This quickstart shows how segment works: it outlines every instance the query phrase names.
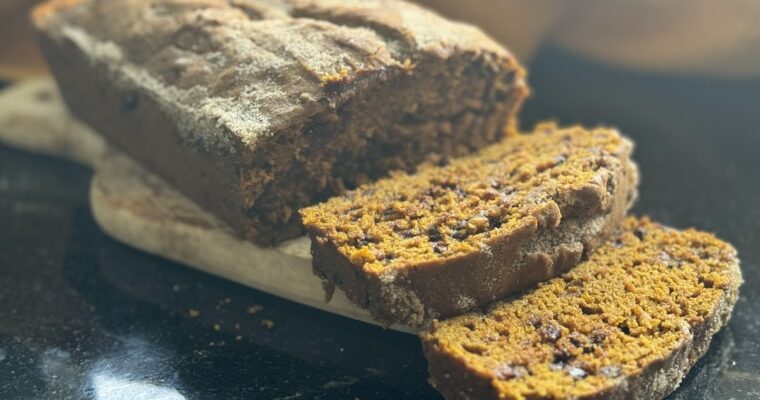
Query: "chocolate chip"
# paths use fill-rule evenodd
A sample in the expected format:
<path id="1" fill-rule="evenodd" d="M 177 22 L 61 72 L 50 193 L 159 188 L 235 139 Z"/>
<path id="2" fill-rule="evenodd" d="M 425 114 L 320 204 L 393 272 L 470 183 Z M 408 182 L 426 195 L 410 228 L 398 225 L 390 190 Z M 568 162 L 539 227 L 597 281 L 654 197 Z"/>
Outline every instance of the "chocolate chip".
<path id="1" fill-rule="evenodd" d="M 580 307 L 583 314 L 586 315 L 601 314 L 602 312 L 602 308 L 597 305 L 595 305 L 581 304 Z"/>
<path id="2" fill-rule="evenodd" d="M 624 334 L 629 335 L 630 333 L 630 329 L 626 323 L 624 323 L 618 326 L 618 327 Z"/>
<path id="3" fill-rule="evenodd" d="M 442 240 L 443 236 L 437 226 L 432 226 L 434 227 L 430 227 L 427 231 L 427 234 L 430 242 L 438 242 Z"/>
<path id="4" fill-rule="evenodd" d="M 488 217 L 489 228 L 491 229 L 495 229 L 500 227 L 503 223 L 503 221 L 501 217 Z"/>
<path id="5" fill-rule="evenodd" d="M 458 230 L 454 230 L 451 235 L 452 237 L 453 238 L 457 240 L 462 240 L 466 239 L 469 235 L 466 231 Z"/>
<path id="6" fill-rule="evenodd" d="M 374 238 L 366 236 L 356 239 L 354 246 L 357 248 L 360 248 L 368 245 L 374 243 L 378 243 L 378 241 Z"/>
<path id="7" fill-rule="evenodd" d="M 611 365 L 610 366 L 606 366 L 601 368 L 599 371 L 601 374 L 609 378 L 615 378 L 621 375 L 621 369 L 619 366 Z"/>
<path id="8" fill-rule="evenodd" d="M 572 354 L 570 352 L 566 347 L 561 347 L 563 348 L 555 348 L 553 352 L 554 358 L 554 363 L 557 364 L 564 363 L 568 361 L 573 358 Z"/>
<path id="9" fill-rule="evenodd" d="M 444 181 L 439 184 L 439 186 L 449 190 L 454 190 L 459 189 L 459 188 L 456 182 L 448 181 Z"/>
<path id="10" fill-rule="evenodd" d="M 645 233 L 646 233 L 644 229 L 639 227 L 635 229 L 633 233 L 639 240 L 644 240 Z"/>
<path id="11" fill-rule="evenodd" d="M 711 258 L 711 257 L 710 253 L 706 250 L 704 249 L 700 249 L 702 250 L 695 251 L 695 253 L 699 258 L 704 260 L 707 259 Z"/>

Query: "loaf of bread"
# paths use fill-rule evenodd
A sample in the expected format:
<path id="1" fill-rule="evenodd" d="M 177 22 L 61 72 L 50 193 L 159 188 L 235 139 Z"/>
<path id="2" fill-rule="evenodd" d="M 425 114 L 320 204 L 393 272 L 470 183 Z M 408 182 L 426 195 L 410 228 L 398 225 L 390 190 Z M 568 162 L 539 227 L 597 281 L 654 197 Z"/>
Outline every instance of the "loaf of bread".
<path id="1" fill-rule="evenodd" d="M 730 317 L 742 279 L 735 249 L 711 235 L 693 230 L 678 231 L 641 219 L 629 218 L 620 236 L 595 251 L 586 261 L 562 276 L 541 284 L 538 288 L 509 300 L 496 303 L 486 310 L 443 321 L 421 335 L 433 385 L 448 399 L 488 399 L 511 400 L 536 399 L 661 399 L 677 387 L 688 371 L 707 350 L 712 337 Z"/>
<path id="2" fill-rule="evenodd" d="M 260 244 L 270 244 L 303 233 L 296 210 L 396 169 L 411 170 L 431 153 L 457 157 L 501 139 L 527 92 L 522 70 L 513 56 L 475 27 L 449 21 L 421 7 L 398 0 L 108 0 L 52 0 L 36 8 L 33 17 L 43 49 L 71 111 L 120 148 L 246 236 Z"/>
<path id="3" fill-rule="evenodd" d="M 515 136 L 488 147 L 474 155 L 452 161 L 444 166 L 426 164 L 415 174 L 398 174 L 301 211 L 303 221 L 312 239 L 313 265 L 316 273 L 345 291 L 350 299 L 369 310 L 378 321 L 420 326 L 434 319 L 457 315 L 562 273 L 579 261 L 581 256 L 606 239 L 620 224 L 635 198 L 638 179 L 636 167 L 630 159 L 632 143 L 612 129 L 559 128 L 547 123 L 528 135 Z"/>

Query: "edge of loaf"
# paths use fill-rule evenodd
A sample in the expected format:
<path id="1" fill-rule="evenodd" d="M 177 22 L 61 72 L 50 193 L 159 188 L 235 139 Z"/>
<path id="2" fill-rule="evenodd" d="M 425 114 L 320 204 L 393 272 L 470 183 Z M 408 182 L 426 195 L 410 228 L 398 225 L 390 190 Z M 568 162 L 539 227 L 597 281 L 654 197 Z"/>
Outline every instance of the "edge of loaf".
<path id="1" fill-rule="evenodd" d="M 397 0 L 291 0 L 273 1 L 207 0 L 194 2 L 166 0 L 52 0 L 38 7 L 32 14 L 42 47 L 69 108 L 79 118 L 99 131 L 110 141 L 241 233 L 259 244 L 271 244 L 303 233 L 295 210 L 398 169 L 412 170 L 432 152 L 447 157 L 461 156 L 504 137 L 517 109 L 528 93 L 523 70 L 511 54 L 475 27 L 447 20 L 419 6 Z"/>

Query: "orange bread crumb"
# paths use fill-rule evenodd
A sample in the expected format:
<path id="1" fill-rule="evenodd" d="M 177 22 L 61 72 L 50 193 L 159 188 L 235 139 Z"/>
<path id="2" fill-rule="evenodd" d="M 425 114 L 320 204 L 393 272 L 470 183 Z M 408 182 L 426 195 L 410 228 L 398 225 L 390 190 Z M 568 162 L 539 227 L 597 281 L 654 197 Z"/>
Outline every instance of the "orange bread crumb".
<path id="1" fill-rule="evenodd" d="M 356 302 L 370 309 L 379 320 L 417 325 L 436 317 L 455 315 L 556 275 L 577 262 L 581 254 L 618 226 L 634 198 L 637 179 L 636 169 L 630 159 L 631 142 L 612 129 L 559 128 L 553 125 L 543 125 L 532 134 L 513 136 L 474 155 L 451 161 L 445 165 L 424 165 L 414 174 L 397 174 L 321 204 L 300 210 L 303 222 L 311 236 L 315 270 L 340 287 Z"/>
<path id="2" fill-rule="evenodd" d="M 624 231 L 618 238 L 599 248 L 589 259 L 562 276 L 541 284 L 538 288 L 513 299 L 496 303 L 483 313 L 473 313 L 438 323 L 430 330 L 421 334 L 434 385 L 449 399 L 481 398 L 486 399 L 540 399 L 623 398 L 661 398 L 674 389 L 689 369 L 706 350 L 711 337 L 727 319 L 736 300 L 741 277 L 735 250 L 712 235 L 692 230 L 676 231 L 648 221 L 631 218 L 626 221 Z"/>

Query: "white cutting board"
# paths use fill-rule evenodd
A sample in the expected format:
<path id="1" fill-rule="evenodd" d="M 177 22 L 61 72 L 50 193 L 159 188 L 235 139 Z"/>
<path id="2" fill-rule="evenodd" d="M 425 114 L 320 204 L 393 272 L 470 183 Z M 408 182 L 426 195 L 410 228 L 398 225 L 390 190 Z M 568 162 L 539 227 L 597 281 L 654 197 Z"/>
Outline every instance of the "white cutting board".
<path id="1" fill-rule="evenodd" d="M 261 247 L 235 237 L 228 226 L 203 210 L 179 192 L 117 150 L 109 148 L 99 135 L 70 116 L 63 103 L 53 79 L 44 79 L 21 82 L 0 92 L 0 143 L 23 150 L 55 156 L 91 167 L 95 171 L 90 188 L 90 198 L 93 215 L 102 229 L 115 239 L 142 250 L 186 265 L 191 267 L 304 305 L 365 322 L 374 323 L 367 311 L 356 306 L 337 288 L 331 302 L 326 302 L 320 279 L 312 273 L 308 239 L 304 237 L 288 241 L 272 248 Z M 394 325 L 391 329 L 412 332 L 411 328 Z"/>

